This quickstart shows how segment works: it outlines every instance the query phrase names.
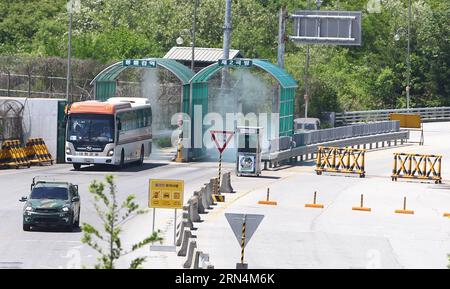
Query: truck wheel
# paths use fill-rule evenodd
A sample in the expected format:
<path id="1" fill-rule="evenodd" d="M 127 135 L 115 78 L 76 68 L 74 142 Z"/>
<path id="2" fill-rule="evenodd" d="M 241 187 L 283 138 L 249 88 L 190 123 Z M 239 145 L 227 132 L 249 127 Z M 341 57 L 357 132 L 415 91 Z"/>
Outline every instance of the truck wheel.
<path id="1" fill-rule="evenodd" d="M 31 227 L 30 225 L 24 224 L 23 225 L 23 231 L 30 231 Z"/>
<path id="2" fill-rule="evenodd" d="M 75 171 L 80 170 L 81 166 L 81 164 L 75 163 L 73 165 L 74 170 L 77 170 Z"/>

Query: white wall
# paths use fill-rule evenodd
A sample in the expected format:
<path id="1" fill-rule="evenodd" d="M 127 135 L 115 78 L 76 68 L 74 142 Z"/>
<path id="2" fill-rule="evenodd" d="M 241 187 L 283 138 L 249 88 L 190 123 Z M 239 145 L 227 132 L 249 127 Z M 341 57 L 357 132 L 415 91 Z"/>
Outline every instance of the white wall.
<path id="1" fill-rule="evenodd" d="M 25 143 L 29 138 L 43 138 L 53 158 L 56 159 L 57 154 L 57 133 L 58 101 L 61 101 L 62 99 L 22 98 L 0 97 L 0 101 L 13 99 L 25 105 L 23 116 L 23 123 L 24 139 Z"/>

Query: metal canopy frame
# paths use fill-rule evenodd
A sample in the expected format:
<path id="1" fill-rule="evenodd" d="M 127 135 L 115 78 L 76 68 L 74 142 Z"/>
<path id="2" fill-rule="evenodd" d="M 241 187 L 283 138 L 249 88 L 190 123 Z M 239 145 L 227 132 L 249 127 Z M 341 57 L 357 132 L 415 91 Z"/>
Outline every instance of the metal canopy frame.
<path id="1" fill-rule="evenodd" d="M 116 81 L 118 77 L 124 70 L 138 67 L 124 66 L 122 61 L 121 61 L 111 65 L 103 70 L 91 81 L 91 85 L 94 85 L 95 99 L 103 101 L 111 97 L 114 97 L 116 92 Z M 172 59 L 156 58 L 145 58 L 140 60 L 155 61 L 158 67 L 164 68 L 174 74 L 181 82 L 183 86 L 182 95 L 182 108 L 184 112 L 186 107 L 188 107 L 189 103 L 189 97 L 190 79 L 195 75 L 190 69 L 178 62 Z"/>
<path id="2" fill-rule="evenodd" d="M 293 133 L 293 127 L 294 105 L 295 93 L 298 86 L 297 83 L 293 77 L 283 69 L 274 64 L 273 64 L 266 60 L 256 59 L 252 59 L 252 66 L 262 69 L 276 79 L 280 87 L 278 108 L 279 106 L 279 136 L 291 136 Z M 202 118 L 208 110 L 208 82 L 211 77 L 226 66 L 220 66 L 216 63 L 206 67 L 197 73 L 190 81 L 192 90 L 189 111 L 183 111 L 190 115 L 192 124 L 194 121 L 193 117 L 194 106 L 198 105 L 202 106 Z M 236 69 L 241 67 L 232 66 Z"/>

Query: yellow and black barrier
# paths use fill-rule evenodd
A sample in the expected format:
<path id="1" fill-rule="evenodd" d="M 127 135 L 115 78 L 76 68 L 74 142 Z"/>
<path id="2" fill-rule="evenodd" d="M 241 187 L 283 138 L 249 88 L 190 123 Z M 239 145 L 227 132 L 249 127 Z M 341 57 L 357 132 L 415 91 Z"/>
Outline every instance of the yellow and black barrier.
<path id="1" fill-rule="evenodd" d="M 365 157 L 365 150 L 363 149 L 344 148 L 332 147 L 319 147 L 317 152 L 316 167 L 315 171 L 319 176 L 323 172 L 327 172 L 348 173 L 359 174 L 361 178 L 365 177 L 365 171 L 364 167 Z"/>
<path id="2" fill-rule="evenodd" d="M 16 140 L 7 140 L 2 143 L 1 154 L 0 158 L 1 160 L 1 166 L 12 167 L 18 168 L 23 166 L 30 167 L 30 163 L 27 158 L 24 148 L 20 146 L 20 141 Z"/>
<path id="3" fill-rule="evenodd" d="M 48 163 L 53 164 L 53 160 L 51 155 L 48 150 L 47 146 L 42 138 L 29 138 L 25 149 L 28 160 L 33 164 L 37 164 L 42 165 L 45 163 Z"/>
<path id="4" fill-rule="evenodd" d="M 394 164 L 393 173 L 391 177 L 393 181 L 397 181 L 398 178 L 406 178 L 415 179 L 430 180 L 435 181 L 435 184 L 442 183 L 441 170 L 441 164 L 442 156 L 434 155 L 406 154 L 407 153 L 394 153 Z"/>

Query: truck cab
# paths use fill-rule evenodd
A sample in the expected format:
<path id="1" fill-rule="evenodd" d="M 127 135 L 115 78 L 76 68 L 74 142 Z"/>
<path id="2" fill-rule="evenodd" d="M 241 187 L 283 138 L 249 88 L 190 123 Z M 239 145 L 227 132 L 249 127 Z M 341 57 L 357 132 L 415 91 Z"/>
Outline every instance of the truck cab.
<path id="1" fill-rule="evenodd" d="M 298 118 L 294 120 L 294 129 L 295 133 L 297 133 L 311 131 L 320 129 L 320 120 L 317 118 Z"/>

